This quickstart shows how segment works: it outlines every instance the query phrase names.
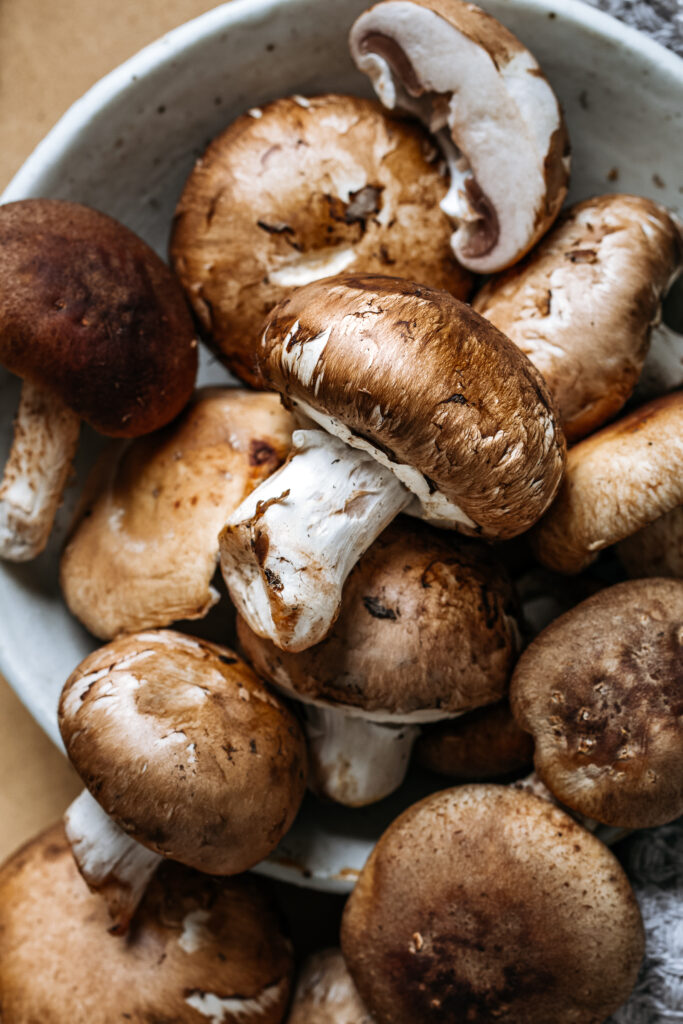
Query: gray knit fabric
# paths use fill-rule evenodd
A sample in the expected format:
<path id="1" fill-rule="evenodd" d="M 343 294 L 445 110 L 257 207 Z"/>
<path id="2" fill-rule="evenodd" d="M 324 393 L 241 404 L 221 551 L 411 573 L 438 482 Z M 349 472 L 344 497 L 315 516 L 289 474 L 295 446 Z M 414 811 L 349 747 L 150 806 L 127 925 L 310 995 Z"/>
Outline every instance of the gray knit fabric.
<path id="1" fill-rule="evenodd" d="M 585 0 L 590 4 L 622 20 L 639 29 L 683 56 L 683 0 Z"/>

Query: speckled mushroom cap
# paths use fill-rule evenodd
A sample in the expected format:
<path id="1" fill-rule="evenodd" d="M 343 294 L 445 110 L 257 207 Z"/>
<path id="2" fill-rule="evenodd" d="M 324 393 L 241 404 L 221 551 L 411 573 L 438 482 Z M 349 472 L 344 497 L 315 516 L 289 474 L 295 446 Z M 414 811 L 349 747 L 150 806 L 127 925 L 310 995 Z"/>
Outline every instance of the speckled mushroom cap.
<path id="1" fill-rule="evenodd" d="M 618 556 L 630 577 L 669 576 L 683 579 L 683 504 L 679 506 L 620 543 L 617 549 Z"/>
<path id="2" fill-rule="evenodd" d="M 619 194 L 594 197 L 574 206 L 523 262 L 485 284 L 472 304 L 521 348 L 543 375 L 554 398 L 567 439 L 573 442 L 597 429 L 621 408 L 637 382 L 647 351 L 652 326 L 659 320 L 662 299 L 683 258 L 683 240 L 680 229 L 664 207 L 646 198 Z"/>
<path id="3" fill-rule="evenodd" d="M 0 206 L 0 366 L 56 394 L 73 411 L 97 430 L 109 436 L 132 437 L 158 429 L 179 413 L 192 394 L 197 364 L 197 345 L 190 313 L 177 279 L 151 248 L 126 227 L 104 214 L 82 205 L 61 200 L 31 199 Z"/>
<path id="4" fill-rule="evenodd" d="M 373 1024 L 373 1020 L 362 1003 L 339 949 L 329 949 L 310 955 L 300 972 L 287 1024 Z"/>
<path id="5" fill-rule="evenodd" d="M 290 827 L 303 797 L 306 780 L 306 752 L 304 739 L 295 717 L 229 649 L 170 631 L 157 631 L 122 637 L 87 657 L 65 683 L 59 706 L 59 725 L 68 755 L 94 797 L 115 822 L 133 838 L 155 852 L 207 872 L 231 875 L 247 869 L 268 855 Z"/>
<path id="6" fill-rule="evenodd" d="M 494 785 L 470 785 L 435 794 L 406 810 L 381 837 L 364 868 L 346 906 L 341 929 L 342 952 L 362 998 L 379 1024 L 450 1024 L 460 1020 L 478 1024 L 549 1024 L 599 1024 L 628 997 L 637 975 L 644 944 L 642 920 L 628 880 L 612 852 L 562 811 L 533 794 Z"/>
<path id="7" fill-rule="evenodd" d="M 211 585 L 218 559 L 218 534 L 228 516 L 250 492 L 283 462 L 290 448 L 293 421 L 275 395 L 249 392 L 233 388 L 209 388 L 200 390 L 180 418 L 160 433 L 105 451 L 89 478 L 61 561 L 61 588 L 71 612 L 96 636 L 108 640 L 120 633 L 168 625 L 177 620 L 202 618 L 219 598 Z"/>
<path id="8" fill-rule="evenodd" d="M 396 278 L 371 275 L 342 275 L 303 287 L 277 306 L 266 322 L 259 350 L 259 368 L 268 386 L 278 390 L 290 404 L 351 445 L 368 451 L 416 494 L 426 518 L 471 534 L 502 539 L 523 532 L 543 513 L 557 489 L 564 465 L 564 438 L 555 421 L 550 397 L 539 373 L 511 342 L 487 321 L 451 295 Z"/>
<path id="9" fill-rule="evenodd" d="M 55 825 L 18 851 L 0 870 L 0 986 L 3 1023 L 14 1024 L 37 1020 L 44 1024 L 109 1024 L 113 1021 L 172 1021 L 176 1024 L 207 1024 L 207 1019 L 232 1024 L 253 1019 L 262 1024 L 279 1024 L 284 1018 L 293 970 L 291 943 L 283 936 L 277 915 L 256 879 L 217 879 L 171 863 L 163 864 L 150 884 L 131 931 L 125 939 L 109 934 L 106 906 L 100 897 L 91 893 L 77 871 L 62 825 Z"/>
<path id="10" fill-rule="evenodd" d="M 550 226 L 560 210 L 567 188 L 569 169 L 569 140 L 558 101 L 534 57 L 507 28 L 475 5 L 457 0 L 385 0 L 362 14 L 352 26 L 349 42 L 352 56 L 360 70 L 368 74 L 381 101 L 390 109 L 406 110 L 418 116 L 438 138 L 450 165 L 451 187 L 442 207 L 458 226 L 451 243 L 459 261 L 480 274 L 500 270 L 521 258 Z"/>
<path id="11" fill-rule="evenodd" d="M 519 725 L 534 735 L 534 760 L 537 773 L 555 796 L 571 809 L 603 823 L 628 828 L 648 827 L 668 822 L 683 814 L 683 581 L 654 578 L 627 582 L 605 589 L 558 618 L 533 641 L 519 660 L 511 684 L 511 706 Z"/>
<path id="12" fill-rule="evenodd" d="M 459 718 L 438 723 L 425 729 L 417 741 L 413 755 L 419 765 L 441 775 L 466 781 L 483 782 L 517 774 L 531 768 L 533 757 L 533 741 L 530 735 L 518 726 L 511 713 L 508 701 L 504 700 L 492 705 L 481 708 Z"/>
<path id="13" fill-rule="evenodd" d="M 683 390 L 644 405 L 572 447 L 568 454 L 566 472 L 554 503 L 529 537 L 534 552 L 543 565 L 560 572 L 578 573 L 595 559 L 601 550 L 624 539 L 683 503 Z"/>
<path id="14" fill-rule="evenodd" d="M 191 173 L 177 207 L 171 243 L 171 257 L 208 342 L 236 374 L 253 385 L 260 382 L 253 363 L 260 323 L 273 306 L 295 287 L 345 270 L 392 273 L 448 290 L 464 300 L 470 292 L 471 277 L 456 261 L 449 244 L 451 224 L 439 205 L 448 190 L 435 147 L 419 127 L 387 116 L 376 102 L 350 96 L 286 97 L 247 112 L 215 139 Z"/>
<path id="15" fill-rule="evenodd" d="M 324 641 L 299 653 L 284 651 L 252 631 L 242 618 L 238 618 L 239 645 L 259 675 L 292 696 L 307 702 L 338 705 L 350 713 L 378 720 L 420 721 L 433 720 L 499 700 L 505 692 L 518 650 L 517 608 L 510 579 L 485 545 L 462 539 L 455 540 L 423 525 L 400 517 L 381 534 L 353 569 L 345 584 L 340 614 Z"/>

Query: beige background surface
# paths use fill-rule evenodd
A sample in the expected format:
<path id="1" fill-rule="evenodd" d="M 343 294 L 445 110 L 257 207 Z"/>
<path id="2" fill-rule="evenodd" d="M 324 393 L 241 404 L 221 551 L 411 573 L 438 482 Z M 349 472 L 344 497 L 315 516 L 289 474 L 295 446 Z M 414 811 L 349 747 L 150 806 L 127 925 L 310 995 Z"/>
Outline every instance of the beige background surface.
<path id="1" fill-rule="evenodd" d="M 81 0 L 0 0 L 0 191 L 30 152 L 69 105 L 101 76 L 166 31 L 216 5 L 208 0 Z M 78 780 L 62 756 L 38 728 L 4 680 L 0 676 L 0 859 L 59 815 L 79 790 Z"/>

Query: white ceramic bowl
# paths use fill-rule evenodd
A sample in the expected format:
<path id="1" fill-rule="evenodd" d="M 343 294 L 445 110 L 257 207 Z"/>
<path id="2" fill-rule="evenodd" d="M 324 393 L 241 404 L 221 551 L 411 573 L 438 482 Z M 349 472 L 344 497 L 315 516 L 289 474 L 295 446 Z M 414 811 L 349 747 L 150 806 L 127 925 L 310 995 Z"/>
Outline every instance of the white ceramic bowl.
<path id="1" fill-rule="evenodd" d="M 369 4 L 362 0 L 234 0 L 169 33 L 103 79 L 69 110 L 27 161 L 2 196 L 3 202 L 37 195 L 79 200 L 114 215 L 139 233 L 164 256 L 174 207 L 188 172 L 210 138 L 245 109 L 291 93 L 312 94 L 330 90 L 370 95 L 368 83 L 352 66 L 345 41 L 352 21 Z M 540 60 L 565 108 L 573 147 L 572 199 L 617 189 L 650 196 L 681 212 L 683 201 L 683 162 L 681 149 L 683 105 L 683 61 L 645 37 L 576 0 L 481 0 L 481 5 L 511 28 Z M 73 500 L 99 442 L 86 432 L 78 460 L 79 480 L 72 488 L 47 551 L 34 562 L 18 566 L 0 563 L 0 668 L 45 731 L 59 744 L 55 710 L 60 689 L 73 668 L 97 644 L 69 615 L 60 597 L 57 579 L 59 553 Z M 361 811 L 347 811 L 307 801 L 291 833 L 261 870 L 300 884 L 340 891 L 349 889 L 378 835 L 402 808 L 424 792 L 424 781 L 417 779 L 388 801 Z M 0 370 L 0 459 L 6 454 L 19 389 L 17 380 Z M 213 359 L 204 356 L 201 382 L 229 379 Z"/>

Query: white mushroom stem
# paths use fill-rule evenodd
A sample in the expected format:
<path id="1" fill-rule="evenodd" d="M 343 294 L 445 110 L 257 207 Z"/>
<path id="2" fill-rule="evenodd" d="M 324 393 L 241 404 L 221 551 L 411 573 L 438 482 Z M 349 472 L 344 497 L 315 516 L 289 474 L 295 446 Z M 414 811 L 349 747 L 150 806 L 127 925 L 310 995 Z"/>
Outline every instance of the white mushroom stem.
<path id="1" fill-rule="evenodd" d="M 324 431 L 302 430 L 294 431 L 292 455 L 282 468 L 249 495 L 232 515 L 221 535 L 221 568 L 232 600 L 255 634 L 271 639 L 281 649 L 300 652 L 324 639 L 339 613 L 343 585 L 351 569 L 384 528 L 412 501 L 413 494 L 387 469 L 365 452 L 354 449 Z"/>
<path id="2" fill-rule="evenodd" d="M 347 710 L 307 704 L 304 708 L 304 724 L 309 743 L 309 786 L 315 793 L 347 806 L 360 807 L 379 801 L 396 790 L 404 782 L 413 746 L 420 733 L 420 726 L 415 724 L 387 724 L 349 715 Z"/>
<path id="3" fill-rule="evenodd" d="M 514 787 L 528 791 L 541 798 L 546 800 L 567 813 L 577 821 L 580 825 L 593 834 L 607 846 L 613 845 L 631 833 L 631 829 L 609 826 L 587 817 L 560 802 L 534 771 L 524 778 L 514 783 Z"/>
<path id="4" fill-rule="evenodd" d="M 127 835 L 106 813 L 88 791 L 84 790 L 69 807 L 64 815 L 65 831 L 78 869 L 91 890 L 100 893 L 106 901 L 112 922 L 111 931 L 118 934 L 126 931 L 151 878 L 163 858 L 149 850 Z"/>
<path id="5" fill-rule="evenodd" d="M 29 560 L 37 556 L 46 546 L 76 452 L 81 419 L 53 394 L 25 380 L 15 422 L 13 443 L 0 485 L 0 557 L 17 562 Z"/>
<path id="6" fill-rule="evenodd" d="M 634 392 L 635 399 L 639 402 L 647 401 L 683 386 L 683 336 L 662 322 L 653 328 L 648 353 L 641 374 Z"/>

